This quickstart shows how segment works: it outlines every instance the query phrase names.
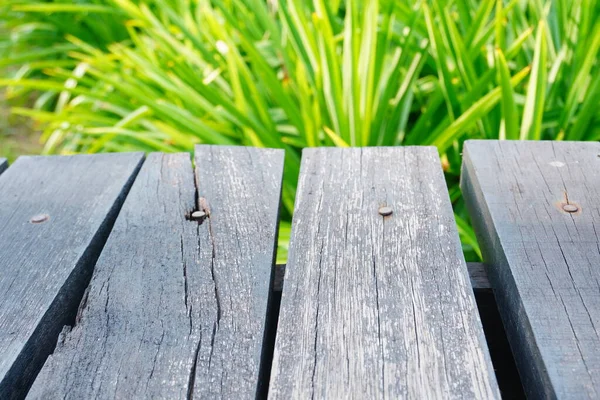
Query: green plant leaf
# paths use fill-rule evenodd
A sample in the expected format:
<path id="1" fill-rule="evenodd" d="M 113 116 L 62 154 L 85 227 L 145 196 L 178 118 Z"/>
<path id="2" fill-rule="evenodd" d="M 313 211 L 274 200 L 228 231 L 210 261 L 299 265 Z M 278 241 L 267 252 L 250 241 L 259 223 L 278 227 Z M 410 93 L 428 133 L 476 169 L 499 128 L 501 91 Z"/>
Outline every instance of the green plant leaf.
<path id="1" fill-rule="evenodd" d="M 520 139 L 539 140 L 542 136 L 542 121 L 545 103 L 546 89 L 547 63 L 547 50 L 546 39 L 545 24 L 542 20 L 539 25 L 536 37 L 536 44 L 531 74 L 528 85 L 526 100 L 521 126 Z"/>
<path id="2" fill-rule="evenodd" d="M 501 49 L 496 49 L 496 61 L 498 73 L 498 80 L 500 84 L 502 95 L 501 99 L 502 111 L 502 120 L 501 131 L 499 135 L 499 139 L 507 139 L 514 140 L 519 139 L 519 134 L 518 121 L 519 117 L 516 105 L 514 99 L 514 95 L 513 86 L 510 80 L 510 73 L 505 59 Z"/>

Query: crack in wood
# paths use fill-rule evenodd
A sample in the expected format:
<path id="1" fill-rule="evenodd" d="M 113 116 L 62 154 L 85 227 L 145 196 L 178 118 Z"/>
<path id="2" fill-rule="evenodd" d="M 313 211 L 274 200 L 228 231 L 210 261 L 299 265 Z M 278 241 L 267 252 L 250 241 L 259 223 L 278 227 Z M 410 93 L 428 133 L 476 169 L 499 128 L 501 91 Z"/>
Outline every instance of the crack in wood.
<path id="1" fill-rule="evenodd" d="M 188 379 L 188 386 L 186 398 L 188 400 L 192 400 L 193 398 L 195 383 L 195 379 L 196 371 L 198 360 L 199 352 L 201 347 L 202 339 L 202 334 L 200 330 L 199 335 L 199 339 L 196 345 Z"/>

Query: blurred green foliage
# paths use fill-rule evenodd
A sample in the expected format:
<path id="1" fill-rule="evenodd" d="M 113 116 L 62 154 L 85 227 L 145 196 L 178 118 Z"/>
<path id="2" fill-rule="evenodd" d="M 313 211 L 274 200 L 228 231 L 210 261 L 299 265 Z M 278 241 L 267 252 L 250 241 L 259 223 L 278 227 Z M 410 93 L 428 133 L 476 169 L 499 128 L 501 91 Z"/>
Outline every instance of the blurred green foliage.
<path id="1" fill-rule="evenodd" d="M 280 244 L 280 261 L 284 259 L 302 148 L 309 146 L 367 146 L 434 145 L 439 150 L 467 259 L 478 259 L 479 250 L 465 212 L 458 187 L 462 142 L 470 138 L 507 139 L 599 140 L 600 132 L 598 107 L 600 99 L 600 6 L 598 0 L 515 0 L 411 1 L 243 0 L 113 0 L 45 1 L 7 0 L 0 7 L 0 68 L 16 67 L 15 72 L 0 81 L 13 101 L 35 93 L 36 101 L 32 107 L 13 107 L 13 114 L 31 117 L 42 127 L 46 153 L 91 153 L 107 151 L 190 151 L 195 143 L 234 144 L 286 148 L 286 170 L 284 180 L 284 214 Z"/>

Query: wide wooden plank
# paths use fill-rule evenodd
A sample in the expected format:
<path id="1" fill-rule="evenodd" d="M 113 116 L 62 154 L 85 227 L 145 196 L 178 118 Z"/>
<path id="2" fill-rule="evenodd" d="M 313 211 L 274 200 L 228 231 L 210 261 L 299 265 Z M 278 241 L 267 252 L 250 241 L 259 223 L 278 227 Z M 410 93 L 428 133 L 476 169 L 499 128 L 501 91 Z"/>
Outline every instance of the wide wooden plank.
<path id="1" fill-rule="evenodd" d="M 600 251 L 599 247 L 600 217 L 600 143 L 468 141 L 465 146 L 462 187 L 476 230 L 500 310 L 527 394 L 532 398 L 545 397 L 572 398 L 600 398 Z"/>
<path id="2" fill-rule="evenodd" d="M 71 323 L 88 282 L 94 265 L 143 158 L 141 153 L 88 155 L 64 157 L 20 157 L 0 178 L 0 399 L 23 397 L 53 347 L 64 324 Z"/>
<path id="3" fill-rule="evenodd" d="M 484 264 L 477 262 L 467 262 L 467 268 L 470 279 L 471 285 L 474 291 L 490 291 L 491 287 L 487 275 Z M 285 277 L 286 264 L 277 264 L 275 270 L 275 274 L 273 290 L 279 292 L 282 290 Z"/>
<path id="4" fill-rule="evenodd" d="M 5 171 L 8 167 L 8 163 L 6 159 L 2 158 L 0 158 L 0 174 Z"/>
<path id="5" fill-rule="evenodd" d="M 431 147 L 412 148 L 314 149 L 304 150 L 298 190 L 272 370 L 270 398 L 427 398 L 499 398 L 499 392 L 482 330 L 437 152 Z M 393 214 L 385 217 L 379 214 L 380 207 L 390 207 Z"/>
<path id="6" fill-rule="evenodd" d="M 254 398 L 259 390 L 262 348 L 269 293 L 271 285 L 283 164 L 283 151 L 251 148 L 202 146 L 196 148 L 196 167 L 197 193 L 189 154 L 151 154 L 140 172 L 95 269 L 86 302 L 81 307 L 80 318 L 72 330 L 66 332 L 55 352 L 48 360 L 31 390 L 29 398 L 166 398 L 224 398 L 233 399 Z M 186 220 L 198 208 L 208 215 L 199 221 Z"/>

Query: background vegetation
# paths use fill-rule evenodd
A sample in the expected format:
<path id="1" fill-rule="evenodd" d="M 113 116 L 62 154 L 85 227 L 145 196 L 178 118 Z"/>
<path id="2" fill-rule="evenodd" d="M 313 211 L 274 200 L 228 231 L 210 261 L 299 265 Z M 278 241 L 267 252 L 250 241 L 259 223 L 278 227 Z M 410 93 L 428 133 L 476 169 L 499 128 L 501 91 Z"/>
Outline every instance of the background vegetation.
<path id="1" fill-rule="evenodd" d="M 302 147 L 313 146 L 366 146 L 433 145 L 439 149 L 467 258 L 477 259 L 478 249 L 461 200 L 458 185 L 462 142 L 469 138 L 510 139 L 599 140 L 600 132 L 598 107 L 600 99 L 600 2 L 596 0 L 439 0 L 433 1 L 353 0 L 108 0 L 50 1 L 4 0 L 0 8 L 0 77 L 14 115 L 31 117 L 42 132 L 45 153 L 91 153 L 109 151 L 190 151 L 195 143 L 237 144 L 286 148 L 286 164 L 280 258 L 284 258 Z M 22 106 L 33 97 L 36 101 L 28 107 Z"/>

